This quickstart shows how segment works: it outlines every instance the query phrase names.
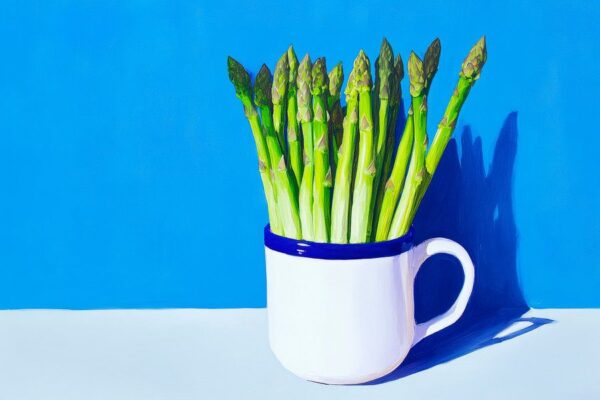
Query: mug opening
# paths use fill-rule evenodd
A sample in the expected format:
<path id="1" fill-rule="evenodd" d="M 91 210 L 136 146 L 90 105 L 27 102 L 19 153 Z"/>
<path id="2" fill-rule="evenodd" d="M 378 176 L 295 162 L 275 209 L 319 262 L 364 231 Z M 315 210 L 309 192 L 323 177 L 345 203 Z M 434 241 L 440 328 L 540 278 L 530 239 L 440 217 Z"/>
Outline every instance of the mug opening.
<path id="1" fill-rule="evenodd" d="M 398 238 L 380 242 L 358 243 L 347 244 L 325 243 L 294 239 L 278 235 L 272 232 L 268 223 L 264 229 L 264 244 L 269 249 L 289 255 L 310 258 L 336 260 L 365 259 L 386 257 L 399 255 L 413 247 L 413 226 L 409 229 L 408 233 Z"/>

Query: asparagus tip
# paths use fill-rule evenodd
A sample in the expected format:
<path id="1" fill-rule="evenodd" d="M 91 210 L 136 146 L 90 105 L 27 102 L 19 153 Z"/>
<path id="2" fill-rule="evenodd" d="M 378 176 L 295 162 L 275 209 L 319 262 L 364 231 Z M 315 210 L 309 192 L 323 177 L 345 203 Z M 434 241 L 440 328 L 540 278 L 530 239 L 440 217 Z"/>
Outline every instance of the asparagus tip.
<path id="1" fill-rule="evenodd" d="M 301 63 L 308 63 L 308 65 L 312 65 L 311 60 L 309 53 L 306 53 L 304 57 L 302 58 Z"/>
<path id="2" fill-rule="evenodd" d="M 378 87 L 380 99 L 389 99 L 390 95 L 390 79 L 394 71 L 393 68 L 394 64 L 393 53 L 392 49 L 388 41 L 384 37 L 381 47 L 379 56 L 376 61 L 377 69 Z"/>
<path id="3" fill-rule="evenodd" d="M 404 67 L 402 58 L 400 54 L 397 54 L 394 63 L 394 67 L 396 75 L 397 82 L 400 82 L 404 77 Z"/>
<path id="4" fill-rule="evenodd" d="M 359 92 L 371 90 L 372 86 L 372 79 L 370 69 L 370 62 L 365 52 L 361 49 L 359 53 L 354 62 L 354 70 L 355 84 L 356 88 Z"/>
<path id="5" fill-rule="evenodd" d="M 423 65 L 425 76 L 427 86 L 430 83 L 438 69 L 439 62 L 441 53 L 441 43 L 438 37 L 432 41 L 432 42 L 427 49 L 424 58 Z"/>
<path id="6" fill-rule="evenodd" d="M 384 65 L 388 65 L 390 69 L 393 64 L 393 59 L 394 57 L 392 48 L 390 44 L 387 40 L 388 39 L 384 38 L 381 45 L 380 50 L 379 56 L 377 61 L 378 65 L 381 63 Z"/>
<path id="7" fill-rule="evenodd" d="M 312 68 L 312 86 L 311 90 L 313 95 L 320 95 L 325 93 L 328 89 L 327 75 L 326 68 L 326 62 L 324 56 L 316 60 Z"/>
<path id="8" fill-rule="evenodd" d="M 310 57 L 308 53 L 303 57 L 300 63 L 298 69 L 297 83 L 298 87 L 302 87 L 305 84 L 310 86 L 311 80 L 311 75 L 312 65 Z"/>
<path id="9" fill-rule="evenodd" d="M 312 120 L 311 99 L 311 73 L 312 67 L 309 54 L 306 54 L 303 58 L 299 65 L 297 76 L 297 84 L 298 90 L 297 94 L 298 106 L 298 118 L 299 122 L 308 122 Z"/>
<path id="10" fill-rule="evenodd" d="M 236 93 L 238 97 L 246 96 L 250 96 L 251 92 L 251 81 L 250 76 L 241 63 L 240 63 L 232 57 L 228 55 L 227 61 L 229 78 L 234 86 Z"/>
<path id="11" fill-rule="evenodd" d="M 264 63 L 256 77 L 254 89 L 254 98 L 256 106 L 267 106 L 271 104 L 271 92 L 272 82 L 273 82 L 271 73 L 268 67 Z"/>
<path id="12" fill-rule="evenodd" d="M 355 81 L 355 73 L 354 69 L 352 69 L 349 76 L 347 81 L 345 90 L 344 92 L 346 96 L 346 100 L 348 101 L 349 97 L 353 96 L 356 92 Z"/>
<path id="13" fill-rule="evenodd" d="M 411 96 L 416 97 L 422 94 L 425 84 L 425 79 L 423 67 L 423 63 L 413 50 L 409 56 L 408 65 L 408 72 L 410 83 L 410 92 Z"/>
<path id="14" fill-rule="evenodd" d="M 290 45 L 287 51 L 287 55 L 289 67 L 289 83 L 295 85 L 296 83 L 298 68 L 298 59 L 292 45 Z"/>
<path id="15" fill-rule="evenodd" d="M 465 59 L 463 63 L 461 71 L 461 75 L 468 79 L 477 80 L 479 77 L 482 69 L 487 59 L 487 53 L 485 36 L 482 36 L 475 45 L 474 45 Z"/>
<path id="16" fill-rule="evenodd" d="M 329 94 L 332 96 L 339 96 L 342 84 L 344 79 L 343 68 L 342 63 L 338 61 L 338 64 L 330 71 L 328 75 L 329 83 Z"/>
<path id="17" fill-rule="evenodd" d="M 392 48 L 390 44 L 387 40 L 386 38 L 383 38 L 380 50 L 380 53 L 379 58 L 391 63 L 393 60 L 393 52 Z"/>
<path id="18" fill-rule="evenodd" d="M 287 50 L 280 58 L 277 62 L 273 79 L 272 92 L 272 100 L 273 104 L 280 104 L 284 98 L 286 91 L 289 78 L 289 69 L 290 71 Z"/>

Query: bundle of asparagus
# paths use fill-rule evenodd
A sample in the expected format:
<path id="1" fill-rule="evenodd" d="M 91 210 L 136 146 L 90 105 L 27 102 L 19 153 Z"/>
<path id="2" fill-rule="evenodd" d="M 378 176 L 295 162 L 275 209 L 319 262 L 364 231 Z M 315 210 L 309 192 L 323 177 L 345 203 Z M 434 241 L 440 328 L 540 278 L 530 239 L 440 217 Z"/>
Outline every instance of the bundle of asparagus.
<path id="1" fill-rule="evenodd" d="M 401 83 L 404 76 L 404 64 L 399 54 L 395 56 L 389 43 L 384 39 L 375 66 L 375 78 L 373 83 L 370 60 L 362 49 L 356 58 L 345 88 L 345 113 L 341 101 L 341 90 L 344 79 L 342 64 L 337 64 L 328 74 L 324 57 L 312 62 L 308 54 L 299 63 L 292 46 L 278 60 L 273 76 L 266 65 L 262 66 L 253 84 L 249 74 L 241 64 L 232 58 L 228 57 L 228 72 L 251 128 L 257 151 L 259 171 L 266 199 L 271 230 L 277 234 L 296 239 L 337 243 L 360 243 L 393 239 L 407 233 L 454 130 L 461 109 L 487 58 L 485 40 L 483 36 L 469 52 L 462 65 L 458 81 L 429 148 L 427 129 L 427 106 L 429 90 L 438 68 L 442 45 L 437 38 L 430 44 L 422 60 L 413 52 L 409 55 L 407 71 L 410 83 L 410 104 L 399 143 L 395 147 L 395 131 L 402 96 Z"/>

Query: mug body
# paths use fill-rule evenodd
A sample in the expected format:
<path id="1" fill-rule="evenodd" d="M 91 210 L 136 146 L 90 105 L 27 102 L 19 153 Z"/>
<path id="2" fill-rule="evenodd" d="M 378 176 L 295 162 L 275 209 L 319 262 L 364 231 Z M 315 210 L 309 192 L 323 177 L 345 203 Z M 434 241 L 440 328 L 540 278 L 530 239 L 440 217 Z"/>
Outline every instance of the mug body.
<path id="1" fill-rule="evenodd" d="M 349 384 L 366 382 L 388 374 L 404 360 L 413 342 L 415 331 L 412 270 L 410 266 L 412 254 L 412 232 L 401 238 L 386 242 L 348 245 L 316 243 L 290 239 L 275 235 L 266 227 L 265 232 L 265 245 L 267 276 L 267 299 L 270 345 L 273 352 L 286 369 L 307 380 L 336 384 Z"/>

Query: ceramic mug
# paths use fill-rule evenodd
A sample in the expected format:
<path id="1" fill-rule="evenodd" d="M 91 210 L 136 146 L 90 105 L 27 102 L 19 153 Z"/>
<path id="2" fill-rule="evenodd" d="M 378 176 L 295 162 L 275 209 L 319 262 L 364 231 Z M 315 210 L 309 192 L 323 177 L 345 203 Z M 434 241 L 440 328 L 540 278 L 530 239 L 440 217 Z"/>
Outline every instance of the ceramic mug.
<path id="1" fill-rule="evenodd" d="M 319 243 L 290 239 L 273 234 L 267 225 L 264 233 L 267 275 L 267 301 L 270 347 L 282 365 L 296 375 L 307 380 L 331 384 L 353 384 L 367 382 L 388 374 L 400 365 L 412 347 L 422 339 L 456 322 L 464 311 L 473 289 L 474 267 L 469 255 L 461 245 L 446 238 L 433 238 L 414 246 L 412 242 L 412 230 L 407 235 L 390 241 L 361 244 L 341 244 Z M 448 311 L 424 323 L 416 324 L 414 317 L 414 282 L 420 267 L 430 256 L 441 253 L 452 255 L 460 261 L 464 274 L 464 282 L 458 297 Z"/>

